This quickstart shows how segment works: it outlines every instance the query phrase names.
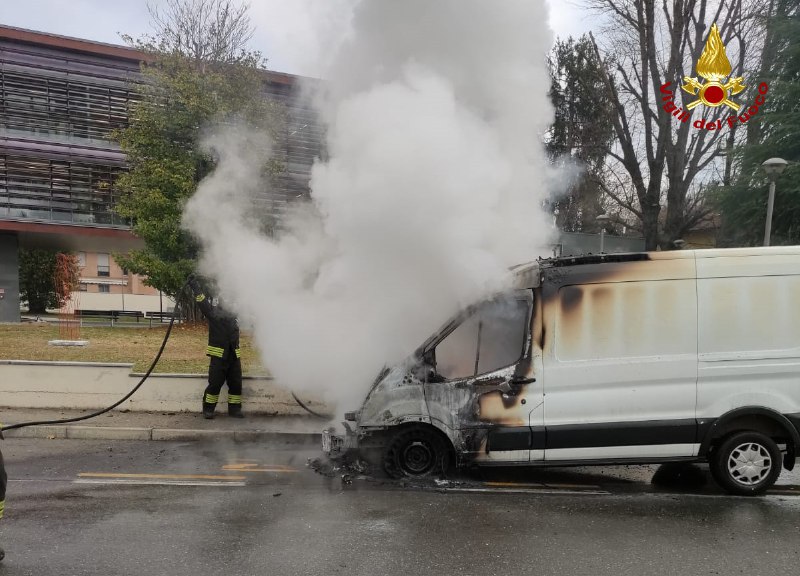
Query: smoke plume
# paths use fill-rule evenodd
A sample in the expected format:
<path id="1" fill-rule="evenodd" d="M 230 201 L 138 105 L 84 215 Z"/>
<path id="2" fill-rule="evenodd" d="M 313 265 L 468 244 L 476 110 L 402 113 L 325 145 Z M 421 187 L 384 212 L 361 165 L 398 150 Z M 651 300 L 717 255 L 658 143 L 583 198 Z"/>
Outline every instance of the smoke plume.
<path id="1" fill-rule="evenodd" d="M 314 98 L 327 130 L 327 158 L 314 166 L 311 179 L 312 201 L 290 213 L 276 239 L 264 236 L 251 218 L 253 195 L 267 187 L 260 174 L 268 141 L 242 127 L 217 134 L 207 143 L 219 153 L 218 169 L 203 182 L 185 209 L 185 224 L 203 245 L 202 271 L 215 279 L 221 294 L 253 330 L 265 363 L 281 383 L 295 390 L 320 392 L 341 411 L 356 408 L 381 366 L 401 360 L 459 308 L 500 289 L 508 282 L 507 267 L 545 254 L 552 229 L 541 207 L 553 186 L 540 141 L 551 120 L 545 55 L 551 44 L 544 0 L 363 0 L 355 3 L 345 36 L 334 49 L 322 47 L 327 65 L 322 91 Z"/>

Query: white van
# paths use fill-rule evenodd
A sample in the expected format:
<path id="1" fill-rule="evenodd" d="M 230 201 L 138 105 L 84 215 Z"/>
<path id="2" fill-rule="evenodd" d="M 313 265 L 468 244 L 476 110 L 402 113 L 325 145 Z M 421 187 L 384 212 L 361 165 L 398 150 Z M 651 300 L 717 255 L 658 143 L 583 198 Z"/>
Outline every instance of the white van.
<path id="1" fill-rule="evenodd" d="M 606 255 L 544 260 L 515 267 L 515 289 L 465 310 L 424 343 L 405 363 L 381 371 L 359 411 L 346 414 L 346 437 L 323 434 L 323 448 L 328 452 L 380 446 L 386 471 L 393 476 L 434 475 L 448 465 L 530 465 L 539 466 L 675 462 L 708 462 L 715 480 L 731 494 L 759 495 L 775 482 L 783 467 L 792 470 L 800 443 L 800 246 Z"/>

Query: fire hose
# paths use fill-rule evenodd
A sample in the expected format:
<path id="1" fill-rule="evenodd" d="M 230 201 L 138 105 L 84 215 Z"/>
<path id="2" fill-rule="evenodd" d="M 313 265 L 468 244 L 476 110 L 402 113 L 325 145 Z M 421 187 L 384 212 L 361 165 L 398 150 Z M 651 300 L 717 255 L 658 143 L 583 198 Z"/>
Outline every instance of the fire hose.
<path id="1" fill-rule="evenodd" d="M 8 425 L 0 427 L 0 433 L 10 430 L 33 426 L 61 424 L 71 423 L 85 420 L 99 416 L 112 410 L 133 396 L 149 377 L 160 359 L 168 341 L 177 315 L 177 300 L 176 303 L 176 308 L 172 315 L 164 337 L 157 353 L 146 372 L 136 385 L 123 397 L 111 405 L 107 407 L 89 414 L 77 417 L 54 420 L 47 420 L 26 422 Z M 185 290 L 188 285 L 188 280 L 180 290 L 179 294 Z"/>
<path id="2" fill-rule="evenodd" d="M 0 427 L 0 434 L 5 431 L 34 426 L 64 424 L 77 422 L 87 420 L 99 416 L 112 410 L 123 403 L 135 394 L 150 376 L 161 357 L 168 341 L 172 330 L 177 312 L 178 301 L 176 301 L 176 308 L 172 315 L 164 337 L 158 351 L 146 372 L 135 386 L 123 397 L 108 407 L 99 410 L 82 416 L 62 419 L 35 421 L 12 424 Z M 307 406 L 292 392 L 291 394 L 298 405 L 311 414 L 319 418 L 328 419 L 327 417 L 314 411 Z M 185 290 L 189 284 L 188 280 L 179 291 L 179 294 Z"/>

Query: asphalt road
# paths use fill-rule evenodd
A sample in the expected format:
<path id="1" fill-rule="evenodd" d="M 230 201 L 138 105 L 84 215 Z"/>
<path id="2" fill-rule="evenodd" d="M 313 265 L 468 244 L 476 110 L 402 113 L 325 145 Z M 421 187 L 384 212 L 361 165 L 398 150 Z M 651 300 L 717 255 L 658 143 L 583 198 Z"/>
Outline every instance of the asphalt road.
<path id="1" fill-rule="evenodd" d="M 13 439 L 2 444 L 10 479 L 6 518 L 0 524 L 0 542 L 7 553 L 0 575 L 264 575 L 497 575 L 535 574 L 539 575 L 796 574 L 800 565 L 800 490 L 797 473 L 785 476 L 779 488 L 763 499 L 724 496 L 713 485 L 651 485 L 654 468 L 600 468 L 539 472 L 508 470 L 458 477 L 446 482 L 412 485 L 375 479 L 356 470 L 312 469 L 306 461 L 319 455 L 316 446 Z M 693 480 L 703 482 L 702 470 Z"/>

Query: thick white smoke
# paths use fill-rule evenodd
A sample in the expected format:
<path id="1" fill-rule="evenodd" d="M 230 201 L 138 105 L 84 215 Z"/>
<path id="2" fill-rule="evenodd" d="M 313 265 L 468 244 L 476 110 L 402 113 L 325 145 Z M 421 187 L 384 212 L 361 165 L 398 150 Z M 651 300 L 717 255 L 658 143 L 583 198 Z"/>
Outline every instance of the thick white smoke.
<path id="1" fill-rule="evenodd" d="M 363 0 L 355 6 L 347 40 L 340 42 L 324 80 L 325 94 L 316 98 L 327 129 L 327 160 L 316 163 L 311 179 L 312 204 L 292 215 L 278 239 L 268 239 L 251 220 L 250 195 L 266 186 L 260 176 L 266 142 L 243 129 L 216 135 L 209 144 L 221 154 L 218 170 L 202 183 L 185 210 L 185 223 L 204 246 L 203 271 L 215 279 L 224 298 L 232 302 L 243 321 L 251 322 L 265 363 L 281 383 L 296 390 L 321 392 L 341 410 L 356 408 L 379 368 L 406 356 L 458 308 L 503 287 L 508 266 L 544 255 L 552 229 L 540 205 L 549 195 L 548 170 L 541 142 L 551 118 L 545 55 L 551 44 L 544 0 Z"/>

